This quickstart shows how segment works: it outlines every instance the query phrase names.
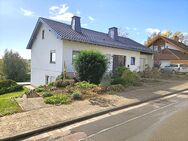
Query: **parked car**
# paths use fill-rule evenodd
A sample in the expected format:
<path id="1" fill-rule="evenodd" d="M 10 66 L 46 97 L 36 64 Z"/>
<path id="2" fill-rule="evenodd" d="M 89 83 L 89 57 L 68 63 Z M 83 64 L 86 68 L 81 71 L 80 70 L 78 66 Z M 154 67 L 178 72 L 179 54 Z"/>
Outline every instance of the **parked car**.
<path id="1" fill-rule="evenodd" d="M 175 73 L 180 72 L 188 72 L 188 65 L 184 64 L 171 64 L 168 66 L 163 67 L 165 68 L 161 68 L 161 72 Z"/>

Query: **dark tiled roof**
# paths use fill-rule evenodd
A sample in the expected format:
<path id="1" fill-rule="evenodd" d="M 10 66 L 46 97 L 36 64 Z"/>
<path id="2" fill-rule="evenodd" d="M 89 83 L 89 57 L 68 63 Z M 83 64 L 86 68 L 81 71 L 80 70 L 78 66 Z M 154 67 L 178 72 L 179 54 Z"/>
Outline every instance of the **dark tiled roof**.
<path id="1" fill-rule="evenodd" d="M 188 60 L 188 54 L 177 50 L 169 49 L 169 50 L 181 60 Z"/>
<path id="2" fill-rule="evenodd" d="M 149 48 L 126 37 L 122 37 L 118 36 L 117 40 L 114 40 L 108 36 L 108 34 L 91 30 L 89 29 L 81 28 L 81 33 L 75 32 L 77 31 L 72 30 L 71 26 L 67 24 L 59 22 L 44 18 L 39 18 L 38 25 L 40 21 L 41 22 L 46 24 L 61 38 L 67 40 L 76 41 L 93 44 L 116 48 L 131 50 L 141 52 L 148 53 L 152 53 L 152 50 Z M 31 48 L 34 37 L 33 36 L 30 40 L 27 47 L 29 49 Z M 34 31 L 32 36 L 36 35 L 35 31 Z M 37 32 L 37 27 L 35 29 Z"/>

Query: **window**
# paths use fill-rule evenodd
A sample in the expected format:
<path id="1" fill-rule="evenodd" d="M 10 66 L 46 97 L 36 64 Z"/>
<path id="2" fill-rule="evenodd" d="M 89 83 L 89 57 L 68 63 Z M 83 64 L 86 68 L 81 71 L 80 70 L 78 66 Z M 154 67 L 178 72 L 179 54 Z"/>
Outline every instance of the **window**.
<path id="1" fill-rule="evenodd" d="M 72 64 L 74 64 L 76 58 L 79 54 L 81 52 L 77 51 L 73 51 L 72 54 Z"/>
<path id="2" fill-rule="evenodd" d="M 56 54 L 55 50 L 51 51 L 50 52 L 50 63 L 54 63 L 55 65 L 56 61 Z"/>
<path id="3" fill-rule="evenodd" d="M 158 46 L 153 46 L 153 50 L 154 52 L 158 52 Z"/>
<path id="4" fill-rule="evenodd" d="M 131 65 L 135 65 L 135 57 L 131 57 Z"/>
<path id="5" fill-rule="evenodd" d="M 44 39 L 44 36 L 45 30 L 42 30 L 42 39 Z"/>

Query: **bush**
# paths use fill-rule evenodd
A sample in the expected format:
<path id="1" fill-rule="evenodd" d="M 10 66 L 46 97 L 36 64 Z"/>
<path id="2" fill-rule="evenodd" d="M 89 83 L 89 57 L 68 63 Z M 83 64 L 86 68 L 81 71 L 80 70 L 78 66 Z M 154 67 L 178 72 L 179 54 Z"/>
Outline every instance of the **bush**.
<path id="1" fill-rule="evenodd" d="M 69 85 L 73 85 L 74 84 L 74 80 L 58 80 L 54 82 L 54 85 L 58 88 L 65 87 Z"/>
<path id="2" fill-rule="evenodd" d="M 138 74 L 135 72 L 130 71 L 128 68 L 122 67 L 118 67 L 116 71 L 117 76 L 115 77 L 114 78 L 111 82 L 112 85 L 119 84 L 121 84 L 125 86 L 135 85 L 139 85 L 138 84 L 140 81 Z"/>
<path id="3" fill-rule="evenodd" d="M 76 92 L 72 93 L 71 97 L 72 95 L 72 99 L 77 100 L 81 100 L 82 98 L 82 94 L 79 92 Z"/>
<path id="4" fill-rule="evenodd" d="M 40 86 L 36 88 L 35 91 L 39 93 L 42 92 L 46 91 L 47 90 L 43 87 L 45 86 Z"/>
<path id="5" fill-rule="evenodd" d="M 126 83 L 124 79 L 120 77 L 118 77 L 114 78 L 111 82 L 112 85 L 120 84 L 125 85 L 125 83 Z"/>
<path id="6" fill-rule="evenodd" d="M 51 104 L 58 105 L 63 104 L 67 104 L 71 102 L 71 98 L 69 96 L 61 94 L 57 94 L 59 95 L 55 95 L 50 97 L 46 97 L 44 98 L 44 102 L 47 104 Z"/>
<path id="7" fill-rule="evenodd" d="M 54 82 L 52 82 L 48 84 L 49 87 L 53 87 L 54 86 Z"/>
<path id="8" fill-rule="evenodd" d="M 149 67 L 149 65 L 147 65 L 145 70 L 142 72 L 140 72 L 140 76 L 144 78 L 152 78 L 156 79 L 160 77 L 161 76 L 161 72 L 160 72 L 159 68 L 154 67 L 154 68 Z"/>
<path id="9" fill-rule="evenodd" d="M 126 70 L 122 73 L 122 74 L 121 78 L 124 79 L 125 83 L 124 85 L 138 85 L 138 83 L 140 80 L 140 79 L 137 73 L 135 72 L 133 72 L 128 69 Z"/>
<path id="10" fill-rule="evenodd" d="M 80 53 L 75 60 L 74 66 L 76 71 L 78 74 L 80 80 L 82 81 L 86 81 L 91 83 L 98 84 L 100 83 L 101 79 L 107 68 L 107 61 L 106 57 L 99 52 L 90 50 L 91 51 L 86 50 L 85 51 L 81 51 Z"/>
<path id="11" fill-rule="evenodd" d="M 63 71 L 61 74 L 57 76 L 56 80 L 63 80 L 64 78 Z"/>
<path id="12" fill-rule="evenodd" d="M 100 83 L 101 86 L 110 86 L 111 84 L 112 78 L 112 74 L 111 73 L 107 73 L 105 74 L 104 74 Z"/>
<path id="13" fill-rule="evenodd" d="M 90 84 L 89 82 L 83 81 L 81 82 L 79 82 L 75 83 L 75 86 L 79 88 L 92 88 L 98 86 L 94 84 Z"/>
<path id="14" fill-rule="evenodd" d="M 125 89 L 123 85 L 119 84 L 115 84 L 117 85 L 113 85 L 109 87 L 108 86 L 108 91 L 120 92 L 124 90 Z"/>
<path id="15" fill-rule="evenodd" d="M 124 71 L 126 71 L 130 69 L 122 66 L 121 66 L 116 69 L 116 73 L 117 77 L 121 77 Z"/>
<path id="16" fill-rule="evenodd" d="M 49 97 L 53 96 L 53 94 L 49 92 L 46 92 L 42 94 L 42 97 Z"/>
<path id="17" fill-rule="evenodd" d="M 19 85 L 14 81 L 10 80 L 2 80 L 4 81 L 0 81 L 0 95 L 3 94 L 7 93 L 14 92 L 18 91 L 23 90 L 23 86 Z"/>

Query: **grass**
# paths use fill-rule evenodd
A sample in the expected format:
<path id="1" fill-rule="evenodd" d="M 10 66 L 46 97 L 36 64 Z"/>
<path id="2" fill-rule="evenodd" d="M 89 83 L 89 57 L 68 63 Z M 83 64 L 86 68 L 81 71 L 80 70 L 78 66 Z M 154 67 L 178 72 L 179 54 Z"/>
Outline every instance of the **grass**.
<path id="1" fill-rule="evenodd" d="M 25 88 L 23 88 L 25 89 L 17 92 L 13 92 L 1 95 L 0 96 L 0 116 L 2 116 L 18 112 L 21 112 L 21 108 L 14 99 L 16 97 L 20 96 L 29 89 Z"/>

